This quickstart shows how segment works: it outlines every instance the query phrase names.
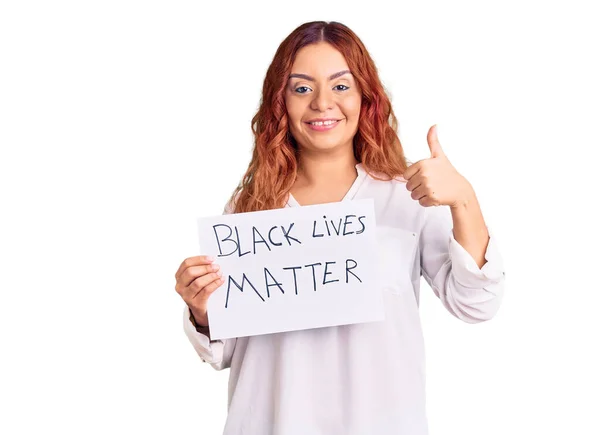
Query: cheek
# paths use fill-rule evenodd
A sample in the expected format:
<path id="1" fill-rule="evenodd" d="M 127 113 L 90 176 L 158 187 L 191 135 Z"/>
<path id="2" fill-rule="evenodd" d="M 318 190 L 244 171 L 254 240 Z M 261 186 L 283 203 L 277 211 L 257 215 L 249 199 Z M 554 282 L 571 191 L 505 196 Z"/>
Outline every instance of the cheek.
<path id="1" fill-rule="evenodd" d="M 286 98 L 285 102 L 289 123 L 291 125 L 296 125 L 301 122 L 302 116 L 302 109 L 298 103 L 293 101 L 293 99 L 288 99 Z"/>
<path id="2" fill-rule="evenodd" d="M 297 111 L 291 110 L 288 109 L 287 113 L 288 119 L 288 127 L 293 131 L 297 131 L 300 127 L 302 116 Z"/>
<path id="3" fill-rule="evenodd" d="M 344 110 L 347 117 L 356 122 L 360 114 L 361 102 L 361 96 L 356 97 L 354 96 L 344 101 Z"/>

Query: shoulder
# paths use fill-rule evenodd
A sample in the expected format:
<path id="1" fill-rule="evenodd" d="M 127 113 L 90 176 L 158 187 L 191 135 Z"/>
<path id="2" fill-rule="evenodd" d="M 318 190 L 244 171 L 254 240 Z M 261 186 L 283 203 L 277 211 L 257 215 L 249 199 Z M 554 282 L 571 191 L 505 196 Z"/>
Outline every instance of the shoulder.
<path id="1" fill-rule="evenodd" d="M 235 196 L 235 198 L 231 197 L 225 205 L 223 210 L 223 214 L 225 215 L 229 214 L 233 214 L 235 209 L 235 205 L 240 195 L 239 191 Z"/>

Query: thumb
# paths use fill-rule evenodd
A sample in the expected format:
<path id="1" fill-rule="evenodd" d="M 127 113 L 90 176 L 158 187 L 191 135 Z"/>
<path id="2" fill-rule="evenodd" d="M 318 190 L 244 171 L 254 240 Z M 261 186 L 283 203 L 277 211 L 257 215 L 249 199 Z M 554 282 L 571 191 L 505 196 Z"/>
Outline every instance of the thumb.
<path id="1" fill-rule="evenodd" d="M 439 142 L 437 132 L 437 124 L 430 128 L 427 136 L 427 140 L 431 153 L 432 158 L 444 155 L 444 153 Z"/>

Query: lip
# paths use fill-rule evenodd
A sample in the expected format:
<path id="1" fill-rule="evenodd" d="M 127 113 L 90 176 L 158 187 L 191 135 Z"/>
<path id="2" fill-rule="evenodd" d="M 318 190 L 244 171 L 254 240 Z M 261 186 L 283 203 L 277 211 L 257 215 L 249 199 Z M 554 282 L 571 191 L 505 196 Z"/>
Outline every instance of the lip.
<path id="1" fill-rule="evenodd" d="M 336 127 L 341 121 L 334 118 L 330 118 L 326 119 L 318 118 L 319 119 L 314 119 L 307 122 L 306 123 L 310 129 L 314 130 L 315 131 L 327 131 L 332 129 Z M 336 122 L 330 125 L 323 125 L 319 126 L 311 124 L 310 122 L 322 122 L 329 121 L 332 120 L 336 121 Z"/>

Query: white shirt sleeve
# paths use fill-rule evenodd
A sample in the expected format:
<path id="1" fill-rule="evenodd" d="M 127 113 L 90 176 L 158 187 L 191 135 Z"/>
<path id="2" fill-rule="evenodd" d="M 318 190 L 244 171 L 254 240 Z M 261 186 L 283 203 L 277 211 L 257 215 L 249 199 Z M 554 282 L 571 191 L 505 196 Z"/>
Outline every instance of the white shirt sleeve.
<path id="1" fill-rule="evenodd" d="M 188 306 L 185 304 L 183 319 L 185 333 L 196 352 L 200 357 L 202 361 L 210 364 L 214 369 L 219 370 L 229 368 L 231 364 L 231 360 L 237 339 L 235 338 L 220 340 L 210 340 L 208 336 L 197 331 L 190 318 L 191 314 Z"/>
<path id="2" fill-rule="evenodd" d="M 191 313 L 186 303 L 184 307 L 183 319 L 184 331 L 189 340 L 202 361 L 208 363 L 217 370 L 220 370 L 231 367 L 231 360 L 234 351 L 237 338 L 226 339 L 222 340 L 211 340 L 208 336 L 197 331 L 191 320 Z M 233 212 L 231 203 L 227 203 L 222 214 L 230 214 Z"/>
<path id="3" fill-rule="evenodd" d="M 485 254 L 486 263 L 480 269 L 472 257 L 454 238 L 451 212 L 449 207 L 427 207 L 419 241 L 421 257 L 421 271 L 426 281 L 447 310 L 459 319 L 469 323 L 476 323 L 491 319 L 498 312 L 504 293 L 505 272 L 502 259 L 496 240 L 488 227 L 489 239 Z"/>

